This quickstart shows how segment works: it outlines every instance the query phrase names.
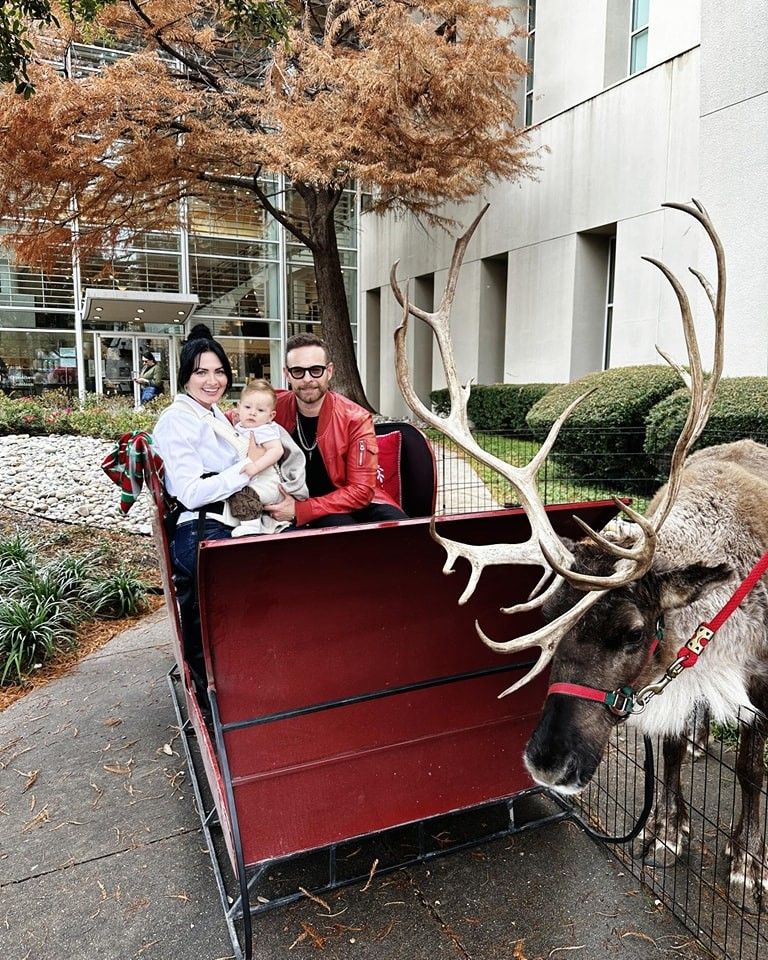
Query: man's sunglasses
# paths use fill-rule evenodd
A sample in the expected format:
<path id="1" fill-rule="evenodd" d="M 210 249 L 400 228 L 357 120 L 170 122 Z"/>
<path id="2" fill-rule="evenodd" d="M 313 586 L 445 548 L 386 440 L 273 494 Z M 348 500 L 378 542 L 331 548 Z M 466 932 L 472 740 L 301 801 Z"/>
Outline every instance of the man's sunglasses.
<path id="1" fill-rule="evenodd" d="M 312 379 L 319 379 L 325 372 L 328 366 L 324 365 L 315 365 L 307 367 L 297 366 L 288 367 L 287 370 L 292 379 L 303 379 L 308 372 Z"/>

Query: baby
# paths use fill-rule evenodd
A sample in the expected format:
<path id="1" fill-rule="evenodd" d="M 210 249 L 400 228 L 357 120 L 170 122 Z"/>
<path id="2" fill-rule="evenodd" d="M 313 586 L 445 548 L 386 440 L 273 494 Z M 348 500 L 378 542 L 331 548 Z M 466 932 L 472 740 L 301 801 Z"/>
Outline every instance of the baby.
<path id="1" fill-rule="evenodd" d="M 239 421 L 235 426 L 240 452 L 258 465 L 258 472 L 251 477 L 248 487 L 256 493 L 262 504 L 277 503 L 282 497 L 281 486 L 299 499 L 307 498 L 304 458 L 287 433 L 274 422 L 276 401 L 275 390 L 265 379 L 249 381 L 243 389 L 237 407 Z M 269 533 L 278 532 L 289 524 L 275 521 L 266 513 L 251 520 L 245 520 L 233 530 L 234 537 L 256 533 Z"/>
<path id="2" fill-rule="evenodd" d="M 238 434 L 248 440 L 252 437 L 256 445 L 256 452 L 252 447 L 249 458 L 258 465 L 259 469 L 252 479 L 274 479 L 276 483 L 280 480 L 276 465 L 283 456 L 284 451 L 278 426 L 274 422 L 275 417 L 276 395 L 271 385 L 264 379 L 256 379 L 247 383 L 242 392 L 237 407 L 239 420 L 235 427 Z M 277 502 L 275 499 L 264 499 L 259 490 L 259 486 L 254 486 L 260 496 L 263 503 Z M 275 468 L 266 477 L 261 475 L 270 468 Z"/>

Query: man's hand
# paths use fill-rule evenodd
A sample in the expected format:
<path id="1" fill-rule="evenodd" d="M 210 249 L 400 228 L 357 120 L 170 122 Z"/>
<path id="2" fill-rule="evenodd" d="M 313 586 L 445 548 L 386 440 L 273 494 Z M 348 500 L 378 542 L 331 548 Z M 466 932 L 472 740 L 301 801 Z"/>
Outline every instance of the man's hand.
<path id="1" fill-rule="evenodd" d="M 284 498 L 276 503 L 263 506 L 263 511 L 269 513 L 275 520 L 282 521 L 294 521 L 296 516 L 294 498 L 287 494 L 282 486 L 278 487 Z"/>

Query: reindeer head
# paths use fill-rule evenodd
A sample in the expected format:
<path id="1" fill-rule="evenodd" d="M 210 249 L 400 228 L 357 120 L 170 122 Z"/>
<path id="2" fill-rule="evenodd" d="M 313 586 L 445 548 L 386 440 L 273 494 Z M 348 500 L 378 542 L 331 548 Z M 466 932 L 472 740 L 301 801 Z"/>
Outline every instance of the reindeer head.
<path id="1" fill-rule="evenodd" d="M 535 477 L 570 413 L 588 394 L 579 397 L 559 417 L 539 451 L 526 467 L 515 468 L 482 449 L 471 435 L 467 414 L 470 383 L 462 387 L 458 381 L 450 336 L 450 312 L 460 267 L 471 236 L 488 207 L 484 208 L 455 246 L 445 291 L 438 309 L 430 314 L 411 305 L 396 281 L 397 262 L 391 270 L 391 287 L 403 310 L 403 321 L 395 334 L 398 382 L 406 402 L 418 416 L 456 442 L 469 455 L 494 470 L 511 483 L 531 523 L 531 536 L 525 543 L 472 546 L 441 538 L 432 521 L 431 534 L 447 551 L 444 572 L 450 572 L 458 556 L 468 559 L 472 574 L 459 602 L 464 603 L 473 591 L 484 567 L 490 564 L 535 564 L 544 567 L 544 575 L 528 601 L 502 610 L 509 614 L 540 608 L 548 622 L 536 632 L 498 644 L 476 627 L 482 640 L 493 649 L 506 654 L 538 645 L 542 651 L 533 669 L 501 695 L 513 693 L 552 663 L 552 681 L 615 690 L 645 679 L 653 665 L 648 661 L 661 612 L 687 604 L 711 584 L 731 575 L 724 567 L 710 568 L 700 565 L 664 572 L 652 568 L 658 533 L 680 490 L 683 461 L 706 425 L 722 370 L 725 285 L 725 265 L 722 246 L 704 208 L 695 200 L 692 205 L 664 204 L 689 214 L 704 227 L 716 251 L 718 276 L 716 293 L 700 273 L 691 271 L 702 285 L 712 306 L 716 324 L 713 372 L 706 384 L 688 296 L 678 279 L 660 261 L 645 258 L 660 270 L 672 286 L 680 306 L 691 376 L 662 352 L 658 351 L 680 374 L 691 393 L 687 418 L 673 451 L 668 482 L 644 517 L 617 499 L 618 508 L 636 524 L 637 536 L 623 539 L 601 535 L 576 518 L 587 537 L 577 545 L 562 542 L 553 531 L 536 487 Z M 526 749 L 525 762 L 535 780 L 565 792 L 575 792 L 584 787 L 594 773 L 617 718 L 602 705 L 555 693 L 548 696 L 539 724 Z M 438 417 L 420 401 L 410 382 L 405 343 L 409 314 L 430 325 L 437 340 L 452 404 L 448 418 Z"/>

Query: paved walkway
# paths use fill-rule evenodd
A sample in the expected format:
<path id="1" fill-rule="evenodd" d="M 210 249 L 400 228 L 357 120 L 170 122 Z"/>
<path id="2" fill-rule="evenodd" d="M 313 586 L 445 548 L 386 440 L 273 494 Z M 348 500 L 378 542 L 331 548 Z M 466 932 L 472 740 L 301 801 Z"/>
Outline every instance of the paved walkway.
<path id="1" fill-rule="evenodd" d="M 467 461 L 464 456 L 441 445 L 436 451 L 436 458 L 438 481 L 436 508 L 438 514 L 456 514 L 496 509 L 502 506 L 493 497 L 490 491 Z"/>
<path id="2" fill-rule="evenodd" d="M 116 638 L 67 676 L 33 692 L 0 715 L 0 958 L 8 960 L 223 960 L 232 954 L 174 726 L 174 715 L 165 678 L 171 660 L 165 614 L 157 613 Z M 596 960 L 676 957 L 691 960 L 704 956 L 673 918 L 644 893 L 607 850 L 592 843 L 574 826 L 561 824 L 374 880 L 367 890 L 351 887 L 327 898 L 330 910 L 308 900 L 258 919 L 256 956 L 269 960 L 286 957 L 324 957 L 333 960 L 439 960 Z"/>

